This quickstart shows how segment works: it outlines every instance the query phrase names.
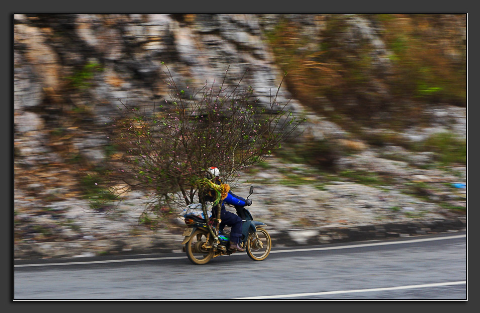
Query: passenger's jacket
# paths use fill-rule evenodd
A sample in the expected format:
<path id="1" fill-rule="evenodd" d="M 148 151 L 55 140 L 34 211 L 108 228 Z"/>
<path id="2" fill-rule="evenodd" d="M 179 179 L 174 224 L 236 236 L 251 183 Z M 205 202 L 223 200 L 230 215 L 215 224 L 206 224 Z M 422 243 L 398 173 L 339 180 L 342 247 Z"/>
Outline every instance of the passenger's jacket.
<path id="1" fill-rule="evenodd" d="M 245 199 L 232 193 L 233 192 L 229 191 L 226 197 L 221 202 L 221 211 L 225 210 L 225 203 L 232 205 L 236 207 L 244 207 L 246 204 Z M 204 200 L 207 201 L 213 202 L 215 198 L 214 199 L 213 192 L 212 193 L 205 195 L 204 196 Z M 221 184 L 221 180 L 216 180 L 215 183 L 219 185 Z M 216 211 L 213 208 L 212 209 L 212 211 Z"/>

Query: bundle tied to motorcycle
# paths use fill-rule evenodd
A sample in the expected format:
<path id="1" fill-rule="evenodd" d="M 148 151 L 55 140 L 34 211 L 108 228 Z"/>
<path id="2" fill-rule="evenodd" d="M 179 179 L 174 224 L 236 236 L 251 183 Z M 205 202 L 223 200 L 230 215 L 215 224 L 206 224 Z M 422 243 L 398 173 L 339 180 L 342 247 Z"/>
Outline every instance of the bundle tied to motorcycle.
<path id="1" fill-rule="evenodd" d="M 85 182 L 85 192 L 90 199 L 93 208 L 112 207 L 111 203 L 134 190 L 149 198 L 144 210 L 142 223 L 150 228 L 165 227 L 173 219 L 161 214 L 170 213 L 186 206 L 189 211 L 200 211 L 200 214 L 184 214 L 186 227 L 184 244 L 188 257 L 196 264 L 204 264 L 214 257 L 234 253 L 229 243 L 229 234 L 219 233 L 219 213 L 211 220 L 207 212 L 214 206 L 219 212 L 229 193 L 227 184 L 218 185 L 213 181 L 214 177 L 205 176 L 208 168 L 214 165 L 222 170 L 222 179 L 232 183 L 248 168 L 264 160 L 283 144 L 288 137 L 300 138 L 298 126 L 305 120 L 300 114 L 292 112 L 297 106 L 277 102 L 281 82 L 276 95 L 271 95 L 269 104 L 255 98 L 255 92 L 250 86 L 243 88 L 242 77 L 237 85 L 227 86 L 223 83 L 218 87 L 212 84 L 181 90 L 171 76 L 165 72 L 171 102 L 166 99 L 152 105 L 122 102 L 111 121 L 105 127 L 109 144 L 109 156 L 101 170 L 91 170 Z M 271 239 L 260 222 L 254 221 L 249 211 L 243 207 L 236 206 L 237 214 L 242 220 L 241 230 L 235 231 L 235 253 L 245 251 L 255 260 L 264 260 L 270 251 Z M 196 197 L 207 189 L 213 191 L 214 197 L 210 205 L 200 200 L 196 203 Z"/>

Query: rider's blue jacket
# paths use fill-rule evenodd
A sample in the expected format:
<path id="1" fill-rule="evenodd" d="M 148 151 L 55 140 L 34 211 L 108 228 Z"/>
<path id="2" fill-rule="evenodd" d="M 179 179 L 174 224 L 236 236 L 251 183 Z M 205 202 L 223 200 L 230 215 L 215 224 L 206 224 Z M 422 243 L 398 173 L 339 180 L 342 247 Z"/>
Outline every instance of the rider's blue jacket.
<path id="1" fill-rule="evenodd" d="M 236 206 L 245 206 L 246 204 L 246 203 L 243 199 L 243 198 L 237 196 L 230 192 L 229 192 L 227 196 L 223 201 L 222 206 L 222 210 L 224 207 L 224 203 L 230 204 Z"/>

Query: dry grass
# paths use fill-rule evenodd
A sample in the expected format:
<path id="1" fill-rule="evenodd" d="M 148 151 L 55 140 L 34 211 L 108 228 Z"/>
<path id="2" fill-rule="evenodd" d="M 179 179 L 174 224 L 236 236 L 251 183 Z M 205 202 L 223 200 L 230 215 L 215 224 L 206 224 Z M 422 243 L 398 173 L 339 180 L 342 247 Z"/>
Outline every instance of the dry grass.
<path id="1" fill-rule="evenodd" d="M 338 142 L 341 146 L 345 147 L 347 150 L 351 151 L 355 151 L 357 152 L 366 150 L 369 147 L 361 141 L 344 139 L 339 139 Z"/>
<path id="2" fill-rule="evenodd" d="M 360 42 L 358 48 L 351 52 L 342 38 L 348 28 L 343 15 L 330 15 L 324 18 L 324 27 L 317 38 L 305 35 L 300 25 L 286 19 L 277 24 L 275 31 L 267 34 L 278 63 L 287 74 L 287 85 L 296 98 L 319 113 L 326 113 L 317 99 L 323 97 L 328 98 L 335 108 L 332 114 L 345 113 L 359 119 L 368 118 L 375 111 L 391 110 L 416 116 L 426 103 L 444 102 L 462 106 L 466 105 L 466 73 L 465 44 L 461 39 L 462 25 L 466 26 L 462 15 L 428 15 L 382 14 L 370 16 L 370 20 L 375 18 L 382 28 L 379 35 L 391 53 L 389 57 L 392 65 L 391 72 L 385 77 L 378 76 L 374 67 L 370 53 L 375 49 L 367 42 Z M 375 86 L 381 86 L 381 91 Z M 396 118 L 402 118 L 400 113 Z M 407 115 L 405 119 L 412 120 Z M 407 108 L 404 103 L 409 103 Z"/>

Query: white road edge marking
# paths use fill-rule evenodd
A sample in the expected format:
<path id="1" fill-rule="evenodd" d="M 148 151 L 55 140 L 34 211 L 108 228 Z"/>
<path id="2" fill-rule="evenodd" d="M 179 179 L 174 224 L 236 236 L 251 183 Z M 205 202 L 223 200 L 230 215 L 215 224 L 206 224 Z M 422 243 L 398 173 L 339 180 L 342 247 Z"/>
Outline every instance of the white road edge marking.
<path id="1" fill-rule="evenodd" d="M 312 293 L 303 293 L 293 294 L 279 295 L 263 296 L 249 297 L 235 298 L 233 299 L 242 300 L 268 299 L 289 298 L 304 297 L 319 296 L 352 293 L 371 292 L 384 291 L 399 290 L 406 289 L 427 288 L 448 286 L 452 286 L 457 285 L 466 284 L 466 281 L 457 281 L 455 282 L 433 283 L 428 284 L 414 285 L 391 287 L 378 288 L 364 289 L 348 290 L 332 291 Z"/>
<path id="2" fill-rule="evenodd" d="M 168 257 L 148 258 L 126 259 L 113 260 L 95 261 L 88 261 L 80 262 L 82 261 L 74 262 L 53 263 L 37 264 L 19 264 L 13 266 L 15 267 L 35 267 L 50 266 L 73 265 L 96 264 L 120 263 L 133 262 L 147 261 L 166 260 L 170 260 L 168 259 L 175 260 L 184 259 L 185 257 L 181 256 L 183 257 Z"/>
<path id="3" fill-rule="evenodd" d="M 271 254 L 278 253 L 288 253 L 310 251 L 339 250 L 344 249 L 375 246 L 399 244 L 404 244 L 431 241 L 454 239 L 466 237 L 465 233 L 464 235 L 458 235 L 441 237 L 406 240 L 390 242 L 380 242 L 361 244 L 356 244 L 345 246 L 311 248 L 280 250 L 275 250 L 270 252 Z M 19 264 L 13 266 L 16 268 L 32 267 L 55 266 L 74 265 L 97 264 L 119 263 L 164 260 L 176 260 L 185 259 L 185 256 L 180 256 L 178 257 L 166 257 L 146 258 L 124 259 L 113 260 L 95 261 L 84 261 L 56 263 L 32 264 Z M 230 256 L 240 256 L 244 254 L 233 254 Z"/>
<path id="4" fill-rule="evenodd" d="M 466 237 L 466 235 L 455 235 L 451 236 L 431 238 L 415 239 L 402 241 L 386 242 L 380 242 L 361 244 L 355 244 L 347 246 L 324 247 L 314 248 L 310 248 L 290 250 L 274 250 L 269 253 L 286 253 L 293 252 L 312 251 L 333 250 L 344 249 L 364 247 L 400 244 L 415 243 L 419 242 L 434 241 L 441 240 L 454 239 Z"/>

